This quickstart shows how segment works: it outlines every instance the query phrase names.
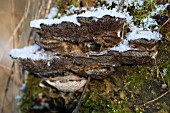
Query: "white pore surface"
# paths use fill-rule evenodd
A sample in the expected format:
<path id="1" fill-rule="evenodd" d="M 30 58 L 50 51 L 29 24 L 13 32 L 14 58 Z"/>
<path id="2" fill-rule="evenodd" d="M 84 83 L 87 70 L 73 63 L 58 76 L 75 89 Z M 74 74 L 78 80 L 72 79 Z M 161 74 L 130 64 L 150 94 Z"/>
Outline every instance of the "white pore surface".
<path id="1" fill-rule="evenodd" d="M 75 76 L 66 76 L 62 77 L 58 77 L 54 78 L 57 80 L 53 80 L 51 81 L 47 79 L 46 82 L 51 85 L 55 87 L 59 90 L 65 92 L 74 92 L 78 90 L 84 86 L 85 85 L 87 80 L 83 78 L 79 78 Z M 69 80 L 70 78 L 71 80 L 71 81 Z M 62 79 L 64 80 L 59 80 Z"/>

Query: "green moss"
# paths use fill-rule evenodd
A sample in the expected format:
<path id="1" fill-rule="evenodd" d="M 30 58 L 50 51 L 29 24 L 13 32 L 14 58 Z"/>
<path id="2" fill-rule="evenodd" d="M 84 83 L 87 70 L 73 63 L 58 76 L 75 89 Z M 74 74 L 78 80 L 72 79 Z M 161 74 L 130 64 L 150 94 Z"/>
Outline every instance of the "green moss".
<path id="1" fill-rule="evenodd" d="M 170 33 L 169 31 L 166 35 L 166 38 L 169 42 L 170 40 Z"/>
<path id="2" fill-rule="evenodd" d="M 143 84 L 143 80 L 144 81 L 147 79 L 153 79 L 155 77 L 156 73 L 155 67 L 153 66 L 143 65 L 139 65 L 137 66 L 127 67 L 126 70 L 127 74 L 124 81 L 125 85 L 124 87 L 128 89 L 130 89 L 136 91 L 137 91 L 139 87 Z"/>
<path id="3" fill-rule="evenodd" d="M 162 73 L 163 78 L 169 87 L 170 85 L 170 42 L 165 41 L 159 45 L 158 48 L 159 49 L 158 60 L 159 65 L 158 66 L 160 73 L 161 75 Z M 160 75 L 160 79 L 163 79 L 161 77 Z"/>
<path id="4" fill-rule="evenodd" d="M 118 96 L 119 99 L 115 102 L 114 101 L 114 92 L 112 90 L 114 89 L 110 86 L 106 86 L 108 85 L 107 83 L 105 84 L 106 81 L 101 81 L 93 80 L 92 79 L 92 83 L 89 84 L 89 90 L 85 93 L 84 98 L 82 104 L 82 105 L 79 112 L 90 113 L 130 113 L 125 107 L 128 102 L 128 98 L 126 96 L 124 99 L 120 99 Z M 110 91 L 108 94 L 107 91 L 109 88 L 106 87 L 111 87 Z M 110 85 L 110 81 L 107 81 Z M 95 85 L 92 84 L 96 83 L 95 84 Z"/>
<path id="5" fill-rule="evenodd" d="M 65 14 L 66 14 L 66 10 L 68 10 L 72 8 L 73 6 L 76 7 L 81 7 L 79 5 L 81 4 L 76 0 L 58 0 L 58 2 L 56 2 L 56 6 L 58 9 L 58 11 L 55 17 L 56 18 L 58 18 Z"/>
<path id="6" fill-rule="evenodd" d="M 170 85 L 170 59 L 168 60 L 164 63 L 159 66 L 160 70 L 159 68 L 160 72 L 164 78 L 163 78 L 169 87 Z M 161 78 L 160 77 L 160 79 L 161 79 Z"/>
<path id="7" fill-rule="evenodd" d="M 38 94 L 42 92 L 42 91 L 41 87 L 40 89 L 37 83 L 41 82 L 40 81 L 40 79 L 32 76 L 28 76 L 27 83 L 27 84 L 24 90 L 24 93 L 20 101 L 20 103 L 21 103 L 19 107 L 22 113 L 29 113 L 29 111 L 33 104 L 33 100 Z"/>
<path id="8" fill-rule="evenodd" d="M 121 66 L 116 73 L 108 78 L 107 79 L 110 85 L 111 89 L 111 93 L 106 94 L 104 90 L 107 87 L 103 82 L 99 81 L 94 82 L 95 86 L 89 86 L 91 90 L 89 90 L 91 91 L 86 93 L 81 110 L 81 111 L 85 110 L 86 112 L 87 113 L 91 112 L 98 113 L 103 112 L 122 113 L 134 112 L 138 113 L 142 113 L 144 110 L 140 108 L 140 107 L 133 110 L 128 111 L 127 108 L 129 107 L 125 104 L 130 104 L 128 105 L 133 106 L 133 102 L 135 102 L 134 104 L 140 103 L 143 102 L 143 103 L 147 102 L 147 101 L 157 97 L 161 94 L 160 89 L 161 83 L 163 83 L 163 81 L 161 77 L 157 78 L 157 70 L 155 65 L 153 61 L 153 63 L 144 65 L 130 66 Z M 164 68 L 168 71 L 166 71 L 166 75 L 164 77 L 165 82 L 168 83 L 168 87 L 170 84 L 170 61 L 169 57 L 165 56 L 170 53 L 169 44 L 167 43 L 160 43 L 158 47 L 159 51 L 163 52 L 158 54 L 158 59 L 156 60 L 165 59 L 165 57 L 167 57 L 165 61 L 163 62 L 158 62 L 158 68 L 159 66 L 161 73 Z M 128 100 L 127 95 L 123 100 L 118 97 L 118 101 L 114 103 L 113 99 L 115 95 L 114 93 L 117 93 L 121 88 L 121 90 L 125 89 L 126 93 L 130 93 L 130 100 L 132 103 L 129 103 L 129 98 Z M 139 95 L 142 94 L 140 98 L 135 97 L 135 95 Z M 154 103 L 152 104 L 153 108 L 151 109 L 155 109 L 154 107 Z M 123 74 L 124 78 L 120 78 Z M 117 88 L 117 87 L 120 87 L 116 90 L 113 89 Z M 117 80 L 118 77 L 120 79 L 120 81 Z M 121 82 L 119 83 L 121 84 L 117 83 L 114 82 Z M 113 92 L 113 90 L 116 91 L 117 92 Z M 162 54 L 162 53 L 166 53 L 167 54 Z M 123 87 L 122 83 L 124 83 Z"/>
<path id="9" fill-rule="evenodd" d="M 156 1 L 154 0 L 145 0 L 142 6 L 141 6 L 138 4 L 137 3 L 134 7 L 134 3 L 130 8 L 129 6 L 130 14 L 131 16 L 132 14 L 135 25 L 139 26 L 141 24 L 141 20 L 147 17 L 151 12 L 155 10 L 155 7 L 156 3 L 155 5 Z"/>
<path id="10" fill-rule="evenodd" d="M 128 98 L 126 98 L 123 100 L 118 101 L 117 103 L 113 103 L 113 99 L 112 101 L 110 97 L 109 99 L 109 95 L 105 96 L 107 95 L 104 95 L 100 92 L 92 91 L 94 92 L 86 92 L 83 103 L 81 107 L 80 112 L 86 111 L 83 113 L 131 113 L 127 111 L 125 105 L 127 104 L 128 100 Z"/>
<path id="11" fill-rule="evenodd" d="M 101 113 L 105 112 L 110 113 L 128 113 L 132 112 L 141 113 L 143 110 L 139 107 L 132 109 L 132 107 L 136 104 L 141 104 L 153 99 L 161 95 L 161 91 L 160 89 L 164 79 L 168 86 L 169 88 L 170 82 L 170 59 L 168 55 L 170 55 L 170 44 L 167 42 L 163 42 L 158 45 L 159 52 L 157 60 L 158 62 L 158 67 L 161 73 L 163 74 L 163 70 L 166 70 L 163 80 L 160 75 L 159 78 L 155 78 L 157 77 L 157 70 L 154 64 L 154 63 L 142 65 L 132 66 L 121 66 L 117 69 L 116 73 L 112 75 L 104 80 L 91 80 L 88 86 L 88 89 L 85 94 L 80 111 L 80 112 L 89 113 Z M 40 84 L 41 79 L 34 76 L 29 76 L 27 80 L 27 85 L 24 91 L 24 94 L 20 102 L 21 102 L 20 109 L 22 113 L 29 113 L 35 102 L 36 98 L 40 92 L 41 93 L 42 93 L 49 97 L 53 98 L 55 98 L 51 100 L 54 100 L 55 104 L 53 104 L 54 108 L 58 106 L 64 106 L 71 111 L 75 108 L 80 97 L 81 93 L 79 92 L 74 93 L 73 98 L 72 100 L 67 103 L 62 103 L 64 105 L 61 105 L 61 99 L 62 101 L 61 96 L 58 96 L 58 93 L 54 91 L 51 93 L 46 89 L 39 87 L 39 82 Z M 148 110 L 152 111 L 152 109 L 155 109 L 154 103 L 150 105 L 154 106 L 153 107 L 151 110 L 151 108 Z M 122 90 L 124 93 L 122 97 L 121 95 Z M 54 94 L 53 96 L 50 94 Z M 140 95 L 140 97 L 137 96 Z"/>

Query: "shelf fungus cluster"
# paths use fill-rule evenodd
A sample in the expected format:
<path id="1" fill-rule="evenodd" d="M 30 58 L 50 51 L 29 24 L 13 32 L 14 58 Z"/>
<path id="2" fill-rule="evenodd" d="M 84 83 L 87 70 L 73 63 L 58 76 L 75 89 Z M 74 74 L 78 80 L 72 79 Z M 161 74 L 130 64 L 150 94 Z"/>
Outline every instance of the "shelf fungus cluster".
<path id="1" fill-rule="evenodd" d="M 47 77 L 46 82 L 55 87 L 59 90 L 65 92 L 73 92 L 83 87 L 86 82 L 86 78 L 89 76 L 93 79 L 103 79 L 107 77 L 115 72 L 117 66 L 126 65 L 134 65 L 147 63 L 153 60 L 157 52 L 156 48 L 158 40 L 151 39 L 147 39 L 141 35 L 136 35 L 135 39 L 129 40 L 128 41 L 127 34 L 131 33 L 130 28 L 127 23 L 125 18 L 121 18 L 108 15 L 106 15 L 100 18 L 94 17 L 78 17 L 76 18 L 80 25 L 78 25 L 72 22 L 68 22 L 64 21 L 60 23 L 56 24 L 48 25 L 44 24 L 40 24 L 40 28 L 34 28 L 41 38 L 35 38 L 35 44 L 31 46 L 25 47 L 21 49 L 14 49 L 10 52 L 10 56 L 17 62 L 25 69 L 32 73 L 36 74 L 43 77 Z M 125 41 L 127 42 L 128 50 L 126 51 L 120 51 L 114 50 L 114 47 L 117 47 Z"/>

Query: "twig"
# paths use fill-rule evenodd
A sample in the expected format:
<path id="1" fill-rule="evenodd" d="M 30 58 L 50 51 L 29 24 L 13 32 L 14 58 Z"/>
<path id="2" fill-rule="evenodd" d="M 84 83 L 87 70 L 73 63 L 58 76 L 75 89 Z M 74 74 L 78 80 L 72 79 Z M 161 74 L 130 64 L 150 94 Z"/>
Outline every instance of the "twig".
<path id="1" fill-rule="evenodd" d="M 165 81 L 162 74 L 161 73 L 157 64 L 157 61 L 155 57 L 154 59 L 155 65 L 157 73 L 157 78 L 158 78 L 160 74 L 161 76 L 161 77 L 165 85 Z"/>
<path id="2" fill-rule="evenodd" d="M 38 13 L 37 17 L 41 17 L 40 16 L 43 11 L 41 10 L 43 10 L 45 6 L 45 2 L 46 1 L 42 0 L 40 7 L 38 11 Z"/>
<path id="3" fill-rule="evenodd" d="M 28 14 L 29 11 L 26 11 L 21 19 L 15 28 L 7 43 L 7 46 L 6 44 L 5 49 L 8 47 L 14 38 L 14 37 L 17 33 L 20 27 L 24 22 L 25 19 L 27 18 Z M 4 50 L 1 54 L 0 58 L 0 62 L 1 61 L 5 53 L 5 52 Z M 30 5 L 29 3 L 28 5 Z"/>
<path id="4" fill-rule="evenodd" d="M 10 10 L 11 12 L 10 21 L 11 33 L 15 28 L 16 24 L 16 20 L 15 13 L 14 15 L 15 9 L 14 0 L 10 0 Z M 14 37 L 13 40 L 13 46 L 14 48 L 18 47 L 18 30 L 13 37 Z"/>
<path id="5" fill-rule="evenodd" d="M 0 64 L 0 68 L 4 68 L 3 69 L 11 71 L 11 68 L 4 65 Z"/>
<path id="6" fill-rule="evenodd" d="M 76 107 L 73 111 L 72 113 L 78 113 L 79 109 L 81 105 L 81 103 L 83 99 L 83 97 L 86 91 L 88 84 L 90 81 L 90 77 L 88 77 L 87 81 L 81 96 L 77 106 Z"/>
<path id="7" fill-rule="evenodd" d="M 45 15 L 45 18 L 48 14 L 51 6 L 52 0 L 48 0 L 48 3 Z"/>
<path id="8" fill-rule="evenodd" d="M 120 9 L 124 3 L 125 0 L 121 0 L 121 1 L 118 7 L 117 11 L 118 13 Z"/>
<path id="9" fill-rule="evenodd" d="M 128 10 L 129 5 L 128 0 L 125 2 L 127 2 L 126 9 L 127 12 Z"/>
<path id="10" fill-rule="evenodd" d="M 0 10 L 0 15 L 11 16 L 9 15 L 16 14 L 14 15 L 19 16 L 23 14 L 19 12 L 11 13 L 13 12 L 10 13 L 9 11 L 9 14 L 7 10 Z"/>
<path id="11" fill-rule="evenodd" d="M 156 98 L 152 100 L 148 101 L 145 103 L 139 106 L 146 106 L 146 105 L 154 102 L 158 100 L 169 93 L 170 91 L 169 89 L 168 91 L 167 91 L 161 95 Z M 159 77 L 159 73 L 160 74 L 163 80 L 163 81 L 165 85 L 165 81 L 162 75 L 159 70 L 158 66 L 157 65 L 156 57 L 155 56 L 154 61 L 156 67 L 157 73 L 157 77 Z"/>
<path id="12" fill-rule="evenodd" d="M 10 68 L 5 66 L 1 64 L 0 65 L 0 70 L 1 68 L 4 73 L 4 76 L 5 74 L 8 78 L 10 75 L 8 71 L 11 71 L 9 72 L 13 71 L 12 67 Z M 11 76 L 11 80 L 14 81 L 15 85 L 18 87 L 22 86 L 21 85 L 21 83 L 16 81 L 15 81 L 13 76 Z"/>
<path id="13" fill-rule="evenodd" d="M 12 74 L 13 74 L 13 70 L 10 71 L 10 76 L 8 78 L 7 83 L 5 88 L 4 93 L 3 99 L 1 105 L 1 113 L 3 113 L 5 100 L 7 96 L 8 88 L 11 78 Z M 14 68 L 14 61 L 11 67 Z"/>
<path id="14" fill-rule="evenodd" d="M 38 9 L 40 10 L 36 10 L 36 11 L 35 15 L 33 19 L 35 19 L 39 18 L 40 13 L 39 15 L 41 8 L 42 4 L 41 6 L 42 2 L 43 1 L 39 2 L 38 3 Z M 35 1 L 34 0 L 34 2 L 35 2 Z"/>
<path id="15" fill-rule="evenodd" d="M 13 69 L 14 71 L 14 67 L 15 63 L 13 62 L 11 67 L 10 72 L 9 74 L 5 74 L 9 77 L 8 78 L 4 92 L 3 100 L 2 100 L 1 104 L 0 113 L 3 113 L 5 100 L 7 99 L 8 88 L 9 86 L 10 81 L 13 81 L 14 83 L 17 87 L 21 87 L 22 83 L 18 82 L 14 80 L 14 76 L 12 76 L 14 72 Z"/>
<path id="16" fill-rule="evenodd" d="M 40 12 L 41 8 L 42 10 L 42 5 L 41 4 L 43 3 L 39 2 L 38 3 L 38 9 L 40 10 L 36 10 L 34 17 L 34 18 L 31 19 L 35 19 L 39 18 L 41 10 Z M 34 29 L 31 29 L 31 30 L 28 37 L 27 44 L 28 45 L 29 45 L 32 39 L 36 36 L 34 32 L 35 32 Z M 34 0 L 33 2 L 35 2 Z"/>
<path id="17" fill-rule="evenodd" d="M 170 17 L 159 29 L 159 31 L 162 27 L 163 29 L 163 26 L 167 24 L 170 20 Z"/>
<path id="18" fill-rule="evenodd" d="M 19 41 L 18 37 L 17 39 L 18 35 L 17 33 L 19 29 L 20 29 L 28 15 L 30 4 L 30 0 L 29 0 L 27 9 L 25 11 L 23 16 L 15 28 L 15 23 L 12 22 L 16 21 L 14 19 L 14 15 L 12 19 L 11 17 L 11 30 L 14 29 L 11 36 L 10 37 L 4 50 L 9 46 L 12 41 L 13 41 L 14 46 L 12 47 L 18 47 L 18 41 L 19 43 L 18 39 Z M 8 79 L 6 83 L 6 87 L 5 87 L 3 99 L 1 103 L 1 105 L 0 112 L 3 113 L 4 109 L 4 105 L 6 100 L 8 101 L 7 99 L 7 95 L 10 82 L 12 79 L 12 83 L 13 81 L 15 85 L 16 83 L 16 86 L 20 87 L 21 85 L 21 83 L 17 83 L 19 82 L 15 81 L 15 77 L 13 76 L 12 76 L 14 72 L 15 63 L 13 61 L 12 67 L 11 65 L 11 69 L 6 67 L 2 65 L 0 65 L 3 69 L 7 69 L 10 70 L 10 73 L 5 75 L 8 75 Z M 12 13 L 14 13 L 14 4 L 13 2 L 15 1 L 11 0 L 10 1 L 10 6 L 11 6 L 10 8 Z M 5 53 L 5 51 L 3 51 L 3 53 L 1 55 L 0 59 L 1 61 Z M 13 97 L 12 102 L 14 99 Z M 12 103 L 13 105 L 13 102 Z"/>
<path id="19" fill-rule="evenodd" d="M 27 5 L 27 7 L 25 7 L 25 13 L 24 11 L 25 19 L 27 19 L 30 8 L 31 4 L 31 0 L 28 0 Z M 22 43 L 22 39 L 24 38 L 19 38 L 18 41 L 19 44 L 23 44 Z M 24 25 L 23 23 L 20 28 L 20 31 L 25 31 L 23 29 Z M 18 35 L 18 37 L 19 37 L 19 36 Z M 21 45 L 19 45 L 19 46 L 20 46 Z"/>
<path id="20" fill-rule="evenodd" d="M 170 91 L 169 89 L 168 91 L 167 91 L 158 97 L 143 104 L 143 106 L 147 106 L 146 105 L 154 102 L 158 100 L 169 93 Z"/>
<path id="21" fill-rule="evenodd" d="M 35 12 L 35 15 L 33 19 L 36 19 L 41 17 L 41 14 L 43 12 L 44 6 L 45 3 L 44 0 L 42 0 L 41 2 L 38 3 L 38 10 Z M 31 31 L 30 30 L 29 37 L 28 36 L 27 45 L 29 45 L 32 39 L 34 39 L 36 35 L 34 29 L 31 29 Z M 49 2 L 48 2 L 48 7 L 50 7 L 50 5 L 49 4 L 51 4 L 52 2 L 50 3 L 51 0 L 49 0 Z M 46 12 L 49 12 L 47 9 Z M 48 8 L 47 8 L 48 9 Z M 44 16 L 44 15 L 43 15 Z"/>
<path id="22" fill-rule="evenodd" d="M 121 39 L 122 41 L 124 38 L 125 33 L 125 29 L 126 23 L 124 21 L 122 32 L 121 36 L 122 34 Z"/>

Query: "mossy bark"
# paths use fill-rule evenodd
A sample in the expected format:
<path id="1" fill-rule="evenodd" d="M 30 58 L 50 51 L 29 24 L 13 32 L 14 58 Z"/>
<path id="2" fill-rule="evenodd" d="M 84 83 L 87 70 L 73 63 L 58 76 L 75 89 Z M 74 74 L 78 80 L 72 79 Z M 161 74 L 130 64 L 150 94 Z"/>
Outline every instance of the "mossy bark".
<path id="1" fill-rule="evenodd" d="M 135 65 L 123 66 L 117 67 L 115 73 L 111 75 L 105 79 L 101 80 L 96 80 L 92 79 L 89 84 L 83 99 L 79 112 L 82 113 L 135 113 L 166 113 L 170 112 L 170 103 L 169 99 L 170 97 L 170 93 L 168 93 L 159 98 L 157 98 L 169 90 L 170 82 L 170 36 L 169 38 L 170 31 L 166 31 L 167 27 L 163 26 L 161 29 L 164 37 L 157 47 L 158 51 L 158 55 L 156 59 L 157 67 L 155 63 L 156 62 L 152 62 L 147 64 L 134 66 Z M 20 101 L 20 109 L 22 113 L 40 113 L 38 112 L 45 113 L 61 113 L 72 112 L 76 106 L 81 95 L 82 89 L 74 93 L 66 93 L 60 92 L 52 86 L 47 85 L 43 88 L 38 84 L 42 83 L 42 79 L 34 75 L 30 75 L 27 80 L 27 85 L 24 91 L 24 93 Z M 135 22 L 138 26 L 138 23 L 141 19 L 136 16 L 140 20 Z M 167 87 L 163 87 L 163 85 L 167 85 Z M 150 102 L 151 99 L 154 102 Z"/>
<path id="2" fill-rule="evenodd" d="M 89 84 L 79 111 L 80 112 L 91 113 L 89 112 L 98 113 L 108 112 L 122 113 L 139 112 L 148 113 L 157 112 L 155 113 L 166 112 L 170 112 L 170 103 L 167 98 L 170 98 L 170 93 L 165 95 L 161 98 L 144 106 L 145 103 L 158 97 L 165 92 L 169 90 L 169 87 L 163 88 L 162 89 L 162 85 L 165 84 L 170 85 L 170 58 L 168 57 L 170 54 L 170 42 L 161 42 L 158 47 L 159 51 L 160 51 L 158 55 L 157 61 L 159 70 L 163 77 L 162 79 L 160 73 L 158 78 L 157 76 L 157 69 L 154 64 L 149 64 L 133 66 L 121 66 L 117 68 L 115 73 L 107 78 L 103 80 L 91 80 Z M 21 100 L 20 108 L 23 113 L 38 112 L 44 112 L 42 113 L 51 112 L 71 112 L 76 106 L 81 95 L 82 89 L 74 93 L 63 93 L 58 91 L 54 88 L 50 86 L 45 86 L 47 87 L 43 88 L 38 85 L 41 83 L 42 79 L 36 76 L 30 75 L 27 80 L 27 85 L 24 91 L 24 94 Z M 43 103 L 48 103 L 48 105 L 44 107 Z M 163 75 L 163 70 L 167 70 L 165 71 Z M 43 106 L 42 109 L 40 106 Z M 38 108 L 39 105 L 39 109 Z"/>

